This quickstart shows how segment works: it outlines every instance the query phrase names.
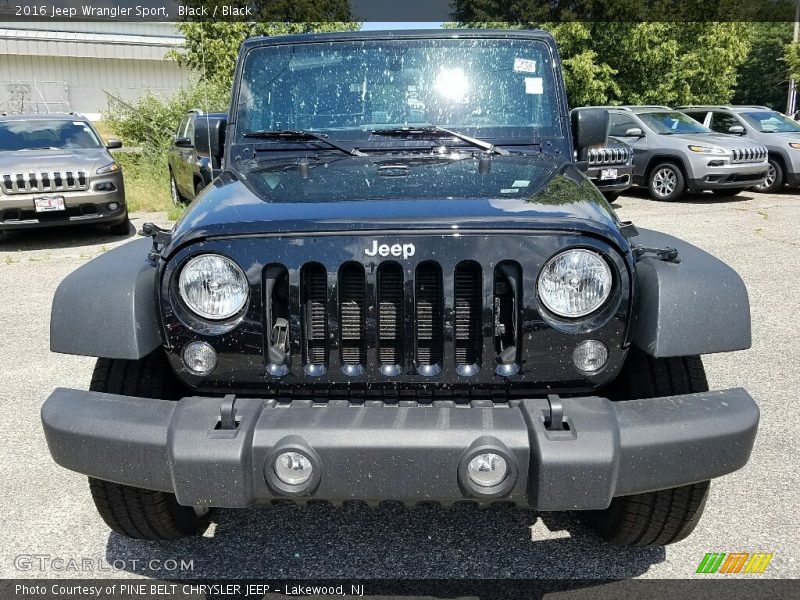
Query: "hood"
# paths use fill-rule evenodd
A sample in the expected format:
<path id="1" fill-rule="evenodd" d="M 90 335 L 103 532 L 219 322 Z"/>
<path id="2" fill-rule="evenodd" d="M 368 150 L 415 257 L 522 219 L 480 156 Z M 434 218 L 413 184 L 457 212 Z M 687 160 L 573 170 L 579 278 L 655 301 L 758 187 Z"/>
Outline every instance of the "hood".
<path id="1" fill-rule="evenodd" d="M 667 137 L 677 140 L 685 140 L 693 144 L 702 145 L 716 145 L 730 150 L 737 149 L 753 148 L 760 145 L 759 143 L 747 138 L 743 138 L 735 135 L 714 133 L 706 134 L 687 134 L 671 135 Z"/>
<path id="2" fill-rule="evenodd" d="M 108 153 L 105 148 L 72 148 L 70 149 L 0 152 L 0 174 L 7 174 L 61 171 L 69 170 L 74 171 L 83 171 L 90 175 L 99 167 L 109 163 L 113 160 Z"/>
<path id="3" fill-rule="evenodd" d="M 624 246 L 617 217 L 603 197 L 586 177 L 571 164 L 547 155 L 493 157 L 488 165 L 475 156 L 446 157 L 407 155 L 395 157 L 383 155 L 377 157 L 339 157 L 311 162 L 300 168 L 297 158 L 245 165 L 237 171 L 227 171 L 202 193 L 174 228 L 170 251 L 187 242 L 207 237 L 235 235 L 360 232 L 369 231 L 439 229 L 539 229 L 580 230 L 603 236 Z"/>

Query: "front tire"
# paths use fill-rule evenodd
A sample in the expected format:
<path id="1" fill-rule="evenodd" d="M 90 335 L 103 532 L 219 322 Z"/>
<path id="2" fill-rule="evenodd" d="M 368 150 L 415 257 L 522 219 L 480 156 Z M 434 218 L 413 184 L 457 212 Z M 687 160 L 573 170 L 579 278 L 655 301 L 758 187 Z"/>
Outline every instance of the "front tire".
<path id="1" fill-rule="evenodd" d="M 770 156 L 768 160 L 768 171 L 765 180 L 760 184 L 754 187 L 755 190 L 761 193 L 771 193 L 779 191 L 784 186 L 784 171 L 783 166 L 777 158 Z"/>
<path id="2" fill-rule="evenodd" d="M 171 200 L 174 206 L 183 206 L 186 202 L 182 195 L 180 193 L 174 176 L 170 170 L 170 190 Z"/>
<path id="3" fill-rule="evenodd" d="M 683 197 L 686 192 L 686 183 L 681 169 L 677 164 L 669 162 L 665 162 L 657 165 L 651 170 L 648 176 L 648 186 L 651 198 L 660 201 L 675 201 Z"/>
<path id="4" fill-rule="evenodd" d="M 701 518 L 707 498 L 710 482 L 704 481 L 694 484 L 652 492 L 614 498 L 608 509 L 587 513 L 588 521 L 601 537 L 614 544 L 639 546 L 672 544 L 686 538 L 695 528 Z M 709 389 L 703 365 L 699 356 L 656 359 L 633 347 L 630 351 L 622 371 L 617 379 L 607 391 L 610 399 L 616 401 L 702 392 Z"/>
<path id="5" fill-rule="evenodd" d="M 198 513 L 194 508 L 178 505 L 174 494 L 144 489 L 97 479 L 89 477 L 90 491 L 97 510 L 109 528 L 118 534 L 137 539 L 158 540 L 175 539 L 204 532 L 209 523 L 210 515 L 208 511 Z M 97 359 L 90 387 L 92 391 L 160 399 L 166 401 L 179 399 L 182 395 L 182 390 L 161 349 L 140 360 Z"/>
<path id="6" fill-rule="evenodd" d="M 124 220 L 119 223 L 110 226 L 110 232 L 114 235 L 128 235 L 130 231 L 130 222 L 127 211 L 126 211 Z"/>

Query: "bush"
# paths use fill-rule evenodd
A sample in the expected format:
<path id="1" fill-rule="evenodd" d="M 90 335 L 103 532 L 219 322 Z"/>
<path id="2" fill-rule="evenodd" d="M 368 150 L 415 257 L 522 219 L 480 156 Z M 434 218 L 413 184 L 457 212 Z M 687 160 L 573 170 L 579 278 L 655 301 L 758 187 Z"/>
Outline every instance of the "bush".
<path id="1" fill-rule="evenodd" d="M 206 112 L 219 111 L 227 111 L 230 97 L 230 88 L 221 84 L 207 83 L 198 83 L 188 88 L 183 88 L 173 96 L 165 98 L 158 96 L 148 89 L 132 104 L 109 96 L 108 108 L 103 114 L 103 119 L 109 128 L 114 131 L 127 145 L 142 146 L 144 154 L 162 154 L 169 148 L 171 140 L 180 121 L 189 110 L 198 108 Z"/>

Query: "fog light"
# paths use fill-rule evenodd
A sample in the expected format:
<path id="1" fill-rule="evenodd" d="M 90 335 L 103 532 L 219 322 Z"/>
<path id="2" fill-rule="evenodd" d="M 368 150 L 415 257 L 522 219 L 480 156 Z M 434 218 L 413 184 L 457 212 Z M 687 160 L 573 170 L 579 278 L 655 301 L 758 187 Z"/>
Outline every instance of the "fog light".
<path id="1" fill-rule="evenodd" d="M 493 453 L 483 453 L 475 456 L 469 463 L 467 467 L 467 473 L 472 482 L 481 487 L 493 487 L 500 484 L 505 478 L 508 472 L 508 468 L 506 460 L 500 455 Z"/>
<path id="2" fill-rule="evenodd" d="M 301 453 L 293 451 L 290 451 L 279 454 L 275 461 L 274 469 L 277 476 L 283 483 L 290 485 L 301 485 L 307 482 L 311 478 L 313 471 L 313 466 L 309 458 Z"/>
<path id="3" fill-rule="evenodd" d="M 118 203 L 114 202 L 108 204 L 108 209 L 111 211 L 116 211 L 119 207 Z"/>
<path id="4" fill-rule="evenodd" d="M 608 357 L 608 349 L 602 342 L 594 340 L 587 340 L 577 345 L 573 354 L 573 360 L 577 369 L 583 372 L 590 373 L 594 373 L 602 369 L 606 364 Z"/>
<path id="5" fill-rule="evenodd" d="M 206 342 L 192 342 L 185 347 L 183 353 L 183 361 L 187 368 L 194 373 L 200 375 L 205 375 L 211 372 L 216 367 L 217 361 L 217 354 L 211 345 Z"/>

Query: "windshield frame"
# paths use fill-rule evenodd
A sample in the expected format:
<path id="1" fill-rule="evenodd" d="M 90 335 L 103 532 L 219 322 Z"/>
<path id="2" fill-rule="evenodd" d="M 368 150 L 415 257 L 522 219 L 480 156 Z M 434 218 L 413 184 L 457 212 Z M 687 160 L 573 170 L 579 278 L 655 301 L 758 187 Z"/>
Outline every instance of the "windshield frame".
<path id="1" fill-rule="evenodd" d="M 41 129 L 47 129 L 55 123 L 63 125 L 67 124 L 71 124 L 75 125 L 80 124 L 94 141 L 96 145 L 68 146 L 63 144 L 56 146 L 41 146 L 21 148 L 4 148 L 2 141 L 2 133 L 0 133 L 0 152 L 29 152 L 53 150 L 58 151 L 94 150 L 106 147 L 100 137 L 88 121 L 78 118 L 65 118 L 54 116 L 52 118 L 43 118 L 27 119 L 23 117 L 19 118 L 7 118 L 0 121 L 0 129 L 6 129 L 8 124 L 17 123 L 23 123 L 27 125 L 31 125 L 31 131 L 25 132 L 30 134 L 34 131 Z"/>
<path id="2" fill-rule="evenodd" d="M 229 135 L 226 142 L 228 146 L 258 143 L 264 145 L 266 140 L 245 140 L 242 134 L 247 124 L 241 122 L 243 85 L 245 66 L 252 52 L 271 47 L 294 45 L 310 46 L 320 44 L 400 43 L 418 41 L 469 41 L 474 40 L 527 42 L 538 45 L 538 50 L 548 62 L 553 72 L 547 74 L 552 83 L 552 105 L 555 112 L 552 125 L 553 132 L 541 134 L 533 127 L 508 126 L 480 127 L 458 127 L 459 132 L 496 144 L 509 145 L 536 145 L 541 138 L 567 141 L 571 139 L 566 94 L 562 76 L 560 72 L 561 63 L 551 37 L 546 33 L 534 32 L 509 31 L 508 35 L 495 32 L 439 30 L 374 35 L 367 32 L 342 34 L 287 36 L 283 38 L 256 39 L 246 41 L 239 56 L 229 114 L 234 115 L 231 123 L 235 128 L 234 135 Z M 374 127 L 354 128 L 330 128 L 313 129 L 317 133 L 329 134 L 338 141 L 354 143 L 361 149 L 384 149 L 388 146 L 401 146 L 410 150 L 431 146 L 430 140 L 423 139 L 390 144 L 379 136 L 370 135 Z M 439 122 L 434 124 L 444 128 L 452 124 Z M 455 145 L 465 145 L 454 138 Z M 335 135 L 340 131 L 346 135 Z"/>
<path id="3" fill-rule="evenodd" d="M 748 126 L 761 133 L 796 133 L 800 134 L 800 124 L 789 117 L 775 110 L 751 110 L 738 113 Z M 755 119 L 750 116 L 755 114 L 773 114 L 777 116 L 779 121 L 783 124 L 789 125 L 794 128 L 787 130 L 780 129 L 776 130 L 761 129 L 760 119 Z"/>
<path id="4" fill-rule="evenodd" d="M 645 111 L 634 113 L 644 125 L 655 133 L 661 135 L 683 135 L 710 134 L 714 132 L 697 121 L 690 116 L 680 111 L 674 110 L 669 111 L 665 110 L 654 110 L 650 111 Z M 696 129 L 693 131 L 663 131 L 653 126 L 653 123 L 647 117 L 658 115 L 679 115 L 687 120 L 686 125 L 690 125 Z"/>

